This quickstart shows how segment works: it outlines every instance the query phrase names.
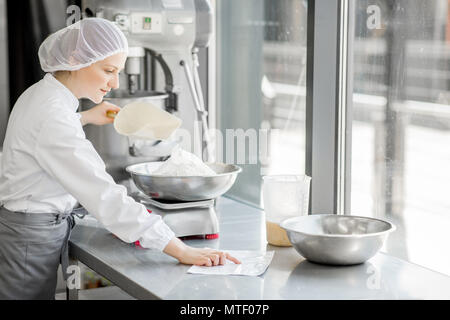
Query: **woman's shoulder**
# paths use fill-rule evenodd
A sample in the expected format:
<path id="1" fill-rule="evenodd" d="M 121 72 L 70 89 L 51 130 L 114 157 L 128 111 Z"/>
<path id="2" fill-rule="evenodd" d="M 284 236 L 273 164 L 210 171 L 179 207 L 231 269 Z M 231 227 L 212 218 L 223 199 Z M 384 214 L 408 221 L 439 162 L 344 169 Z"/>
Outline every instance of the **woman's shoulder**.
<path id="1" fill-rule="evenodd" d="M 76 125 L 79 120 L 79 116 L 77 116 L 76 111 L 70 101 L 64 93 L 47 85 L 43 79 L 30 87 L 19 97 L 12 110 L 11 116 L 13 120 L 10 125 L 11 129 L 15 127 L 32 132 L 35 134 L 41 130 L 45 123 L 65 121 L 67 124 Z"/>
<path id="2" fill-rule="evenodd" d="M 19 97 L 15 104 L 13 109 L 17 107 L 28 106 L 42 106 L 42 107 L 60 104 L 64 103 L 64 95 L 60 92 L 49 87 L 42 79 L 25 90 Z"/>
<path id="3" fill-rule="evenodd" d="M 37 85 L 32 91 L 31 89 L 28 99 L 26 99 L 28 105 L 33 108 L 37 112 L 45 114 L 54 113 L 68 113 L 71 111 L 70 104 L 65 95 L 57 90 L 52 90 L 51 88 L 47 88 L 44 84 L 43 86 Z"/>

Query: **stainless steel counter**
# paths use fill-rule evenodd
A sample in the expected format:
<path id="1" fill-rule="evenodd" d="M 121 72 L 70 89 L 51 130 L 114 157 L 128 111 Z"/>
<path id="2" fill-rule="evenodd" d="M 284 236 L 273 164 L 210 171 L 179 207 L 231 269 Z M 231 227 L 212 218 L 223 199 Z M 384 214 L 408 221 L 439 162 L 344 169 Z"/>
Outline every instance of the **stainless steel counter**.
<path id="1" fill-rule="evenodd" d="M 81 262 L 105 277 L 135 298 L 142 299 L 181 299 L 186 300 L 231 299 L 415 299 L 450 299 L 450 277 L 404 261 L 381 252 L 364 264 L 347 267 L 334 267 L 315 264 L 306 261 L 292 248 L 283 248 L 266 245 L 265 235 L 264 212 L 256 208 L 222 197 L 218 202 L 220 237 L 214 240 L 189 240 L 185 242 L 191 246 L 217 248 L 223 250 L 275 250 L 275 255 L 267 271 L 260 277 L 203 275 L 194 275 L 186 273 L 190 266 L 179 264 L 177 260 L 157 251 L 137 248 L 121 241 L 94 222 L 80 221 L 73 231 L 70 242 L 70 253 L 72 258 Z"/>

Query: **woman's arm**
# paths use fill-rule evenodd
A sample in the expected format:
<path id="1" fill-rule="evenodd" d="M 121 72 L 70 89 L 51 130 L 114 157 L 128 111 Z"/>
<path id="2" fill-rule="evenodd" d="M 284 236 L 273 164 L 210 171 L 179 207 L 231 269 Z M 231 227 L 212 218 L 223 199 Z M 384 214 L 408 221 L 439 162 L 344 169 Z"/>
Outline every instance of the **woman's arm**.
<path id="1" fill-rule="evenodd" d="M 162 251 L 175 235 L 162 220 L 160 216 L 149 214 L 144 206 L 127 195 L 127 189 L 121 185 L 117 185 L 105 169 L 105 164 L 92 145 L 86 138 L 76 113 L 70 114 L 55 108 L 55 112 L 45 121 L 37 138 L 35 157 L 42 169 L 51 176 L 91 214 L 108 230 L 127 243 L 132 243 L 138 240 L 143 247 L 153 248 Z"/>
<path id="2" fill-rule="evenodd" d="M 128 196 L 126 188 L 115 183 L 111 176 L 106 173 L 104 163 L 91 144 L 85 137 L 82 129 L 75 114 L 65 114 L 60 110 L 56 109 L 51 118 L 47 119 L 38 136 L 35 152 L 35 156 L 41 167 L 51 176 L 69 193 L 73 196 L 96 218 L 111 232 L 125 242 L 132 243 L 138 240 L 143 247 L 157 249 L 175 258 L 182 263 L 210 266 L 224 264 L 226 259 L 239 263 L 236 259 L 222 252 L 215 250 L 194 248 L 186 245 L 174 235 L 173 231 L 165 224 L 159 215 L 148 213 L 145 207 Z"/>

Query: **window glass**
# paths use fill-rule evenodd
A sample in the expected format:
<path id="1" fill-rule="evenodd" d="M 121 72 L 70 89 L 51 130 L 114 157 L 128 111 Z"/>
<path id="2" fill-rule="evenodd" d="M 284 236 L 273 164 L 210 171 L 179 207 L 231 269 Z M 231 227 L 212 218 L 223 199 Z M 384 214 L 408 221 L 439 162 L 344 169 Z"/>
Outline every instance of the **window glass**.
<path id="1" fill-rule="evenodd" d="M 447 252 L 450 241 L 450 198 L 449 194 L 450 178 L 450 58 L 450 2 L 446 0 L 387 0 L 381 1 L 357 0 L 355 8 L 355 29 L 353 45 L 353 90 L 351 212 L 355 215 L 361 215 L 387 219 L 397 225 L 397 231 L 391 234 L 383 250 L 393 255 L 444 273 L 450 274 L 450 256 Z"/>
<path id="2" fill-rule="evenodd" d="M 228 163 L 232 162 L 244 168 L 229 194 L 258 205 L 260 205 L 261 175 L 272 174 L 304 174 L 305 142 L 305 122 L 306 36 L 307 2 L 300 0 L 228 0 L 217 2 L 217 91 L 219 111 L 218 124 L 223 136 L 224 155 L 229 156 L 234 153 L 235 159 L 223 159 Z M 246 134 L 246 149 L 238 148 L 237 138 L 232 137 L 233 132 L 235 137 Z M 236 143 L 232 145 L 233 138 Z"/>

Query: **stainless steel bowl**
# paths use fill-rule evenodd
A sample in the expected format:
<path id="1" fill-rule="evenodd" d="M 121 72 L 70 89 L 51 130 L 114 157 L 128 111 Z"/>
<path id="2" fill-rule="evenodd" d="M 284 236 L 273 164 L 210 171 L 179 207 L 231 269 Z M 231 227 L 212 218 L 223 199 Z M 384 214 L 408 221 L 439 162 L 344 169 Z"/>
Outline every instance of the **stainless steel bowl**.
<path id="1" fill-rule="evenodd" d="M 195 201 L 211 199 L 219 197 L 230 189 L 234 183 L 238 174 L 242 169 L 236 165 L 219 163 L 205 163 L 218 174 L 214 176 L 160 176 L 152 174 L 163 162 L 147 162 L 129 166 L 125 169 L 131 176 L 137 188 L 145 194 L 153 198 L 166 200 L 189 201 Z"/>
<path id="2" fill-rule="evenodd" d="M 350 265 L 363 263 L 376 254 L 382 246 L 389 233 L 397 229 L 392 223 L 374 218 L 343 215 L 332 215 L 317 214 L 286 219 L 279 225 L 287 231 L 288 238 L 298 253 L 309 261 L 323 264 L 340 265 Z"/>

